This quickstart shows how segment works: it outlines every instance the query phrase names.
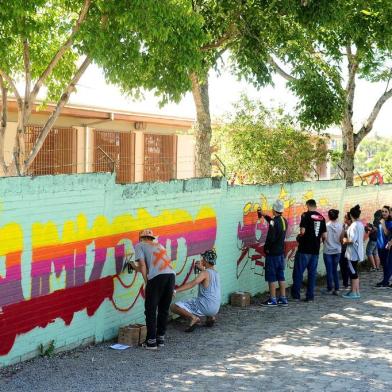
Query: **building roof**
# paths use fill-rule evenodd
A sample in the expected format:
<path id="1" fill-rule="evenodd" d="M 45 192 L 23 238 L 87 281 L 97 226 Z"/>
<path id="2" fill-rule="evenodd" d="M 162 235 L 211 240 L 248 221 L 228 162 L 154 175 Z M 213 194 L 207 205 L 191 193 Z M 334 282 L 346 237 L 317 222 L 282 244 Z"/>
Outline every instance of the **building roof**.
<path id="1" fill-rule="evenodd" d="M 132 123 L 145 123 L 163 125 L 167 125 L 190 128 L 194 124 L 195 120 L 190 118 L 179 117 L 159 115 L 143 113 L 123 111 L 116 111 L 103 108 L 93 107 L 89 107 L 73 104 L 71 105 L 66 105 L 62 110 L 60 116 L 74 117 L 80 119 L 85 119 L 85 125 L 99 120 L 118 121 L 122 121 Z M 44 108 L 39 106 L 43 103 L 36 103 L 31 114 L 49 114 L 53 112 L 55 108 L 55 104 L 46 104 Z M 8 110 L 11 112 L 17 112 L 17 105 L 16 100 L 10 99 L 8 105 Z"/>

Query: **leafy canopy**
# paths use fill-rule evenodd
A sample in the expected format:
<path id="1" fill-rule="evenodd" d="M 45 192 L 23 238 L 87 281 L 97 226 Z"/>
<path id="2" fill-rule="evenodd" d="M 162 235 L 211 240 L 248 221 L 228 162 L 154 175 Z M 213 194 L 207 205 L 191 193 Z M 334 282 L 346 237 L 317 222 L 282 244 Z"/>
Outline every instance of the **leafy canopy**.
<path id="1" fill-rule="evenodd" d="M 204 41 L 200 17 L 192 13 L 190 2 L 182 0 L 167 0 L 163 1 L 149 0 L 92 0 L 86 19 L 72 43 L 45 83 L 48 93 L 48 101 L 57 101 L 74 74 L 81 57 L 90 56 L 103 70 L 108 81 L 118 85 L 127 93 L 134 89 L 155 89 L 156 94 L 163 97 L 163 101 L 178 100 L 191 87 L 188 76 L 190 69 L 198 69 L 200 64 L 199 49 Z M 23 41 L 28 41 L 32 81 L 37 80 L 61 46 L 66 42 L 71 33 L 84 2 L 83 0 L 16 0 L 10 1 L 0 0 L 0 69 L 14 80 L 21 81 L 25 76 L 23 56 Z"/>

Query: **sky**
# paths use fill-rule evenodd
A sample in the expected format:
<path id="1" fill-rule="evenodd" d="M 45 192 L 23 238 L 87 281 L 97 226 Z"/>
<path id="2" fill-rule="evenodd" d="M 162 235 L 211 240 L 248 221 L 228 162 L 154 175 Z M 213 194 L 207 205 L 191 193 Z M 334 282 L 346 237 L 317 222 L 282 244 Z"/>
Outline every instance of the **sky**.
<path id="1" fill-rule="evenodd" d="M 159 106 L 159 99 L 149 92 L 144 93 L 144 100 L 135 100 L 123 95 L 117 87 L 106 83 L 102 72 L 97 66 L 93 65 L 88 68 L 77 86 L 77 92 L 72 95 L 70 103 L 99 107 L 108 109 L 183 117 L 195 118 L 195 109 L 191 93 L 186 94 L 179 104 L 171 103 L 161 108 Z M 285 81 L 277 75 L 274 81 L 274 86 L 268 86 L 258 91 L 251 85 L 244 81 L 238 81 L 235 76 L 231 74 L 228 66 L 223 66 L 219 75 L 211 71 L 209 79 L 210 109 L 213 119 L 221 118 L 230 111 L 234 102 L 238 101 L 241 94 L 245 93 L 252 98 L 260 100 L 269 107 L 285 107 L 289 112 L 294 114 L 297 100 L 285 86 Z M 385 90 L 386 84 L 373 84 L 358 80 L 356 99 L 354 103 L 354 124 L 357 130 L 366 119 L 378 98 Z M 385 104 L 375 123 L 373 133 L 382 136 L 392 136 L 392 99 Z M 339 133 L 339 129 L 330 129 L 331 133 Z"/>

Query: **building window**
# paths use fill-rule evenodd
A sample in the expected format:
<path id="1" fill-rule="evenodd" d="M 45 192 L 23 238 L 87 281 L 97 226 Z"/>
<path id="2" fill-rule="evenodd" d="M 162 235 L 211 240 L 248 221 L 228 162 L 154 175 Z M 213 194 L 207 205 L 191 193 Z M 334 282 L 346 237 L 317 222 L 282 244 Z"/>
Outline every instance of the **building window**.
<path id="1" fill-rule="evenodd" d="M 77 172 L 77 130 L 73 128 L 52 128 L 33 162 L 28 170 L 28 174 L 33 176 L 38 175 L 69 174 Z M 41 131 L 42 127 L 36 126 L 27 126 L 25 134 L 26 152 L 30 153 Z"/>
<path id="2" fill-rule="evenodd" d="M 134 148 L 135 144 L 135 134 L 128 132 L 123 132 L 94 130 L 94 159 L 93 172 L 116 172 L 116 181 L 119 183 L 129 183 L 134 181 L 135 171 L 135 152 Z"/>
<path id="3" fill-rule="evenodd" d="M 176 178 L 177 170 L 177 164 L 176 160 L 177 150 L 176 135 L 171 135 L 144 134 L 144 181 L 167 181 Z"/>

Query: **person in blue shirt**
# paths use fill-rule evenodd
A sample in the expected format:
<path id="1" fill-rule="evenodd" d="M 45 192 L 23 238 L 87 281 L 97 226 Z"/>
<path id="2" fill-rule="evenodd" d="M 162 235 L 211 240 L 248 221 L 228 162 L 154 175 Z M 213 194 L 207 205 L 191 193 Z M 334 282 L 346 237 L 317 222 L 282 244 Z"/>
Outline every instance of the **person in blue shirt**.
<path id="1" fill-rule="evenodd" d="M 389 281 L 392 275 L 392 256 L 390 244 L 391 239 L 392 235 L 392 219 L 390 214 L 391 208 L 386 205 L 382 207 L 382 217 L 378 225 L 377 238 L 377 244 L 380 260 L 383 267 L 383 280 L 377 283 L 376 286 L 378 288 L 387 288 L 391 287 Z"/>

